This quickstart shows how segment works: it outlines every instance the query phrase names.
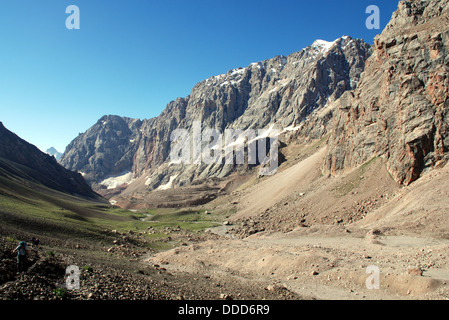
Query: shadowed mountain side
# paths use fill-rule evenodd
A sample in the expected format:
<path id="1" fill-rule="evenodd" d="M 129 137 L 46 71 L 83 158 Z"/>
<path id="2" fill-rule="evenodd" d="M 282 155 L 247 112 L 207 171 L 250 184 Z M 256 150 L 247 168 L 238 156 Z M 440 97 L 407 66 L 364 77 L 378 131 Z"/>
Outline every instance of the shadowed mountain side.
<path id="1" fill-rule="evenodd" d="M 30 144 L 5 128 L 0 121 L 0 174 L 4 175 L 8 173 L 26 180 L 28 179 L 37 183 L 40 183 L 49 188 L 67 193 L 90 198 L 98 198 L 99 196 L 89 187 L 80 174 L 66 169 L 57 163 L 55 158 L 42 152 L 36 147 Z"/>

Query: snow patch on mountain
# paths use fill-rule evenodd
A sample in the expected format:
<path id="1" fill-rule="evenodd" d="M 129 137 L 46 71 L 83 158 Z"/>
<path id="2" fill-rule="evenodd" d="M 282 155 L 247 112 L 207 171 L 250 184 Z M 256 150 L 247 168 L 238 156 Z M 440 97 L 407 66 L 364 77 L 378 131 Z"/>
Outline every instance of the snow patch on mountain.
<path id="1" fill-rule="evenodd" d="M 107 187 L 107 189 L 114 189 L 119 186 L 125 184 L 131 184 L 135 180 L 134 176 L 132 172 L 128 172 L 124 174 L 119 176 L 111 177 L 108 178 L 99 183 L 99 184 Z"/>
<path id="2" fill-rule="evenodd" d="M 173 182 L 177 177 L 179 175 L 173 175 L 175 176 L 171 176 L 169 182 L 167 184 L 159 186 L 157 189 L 158 190 L 167 190 L 173 188 Z"/>
<path id="3" fill-rule="evenodd" d="M 322 53 L 326 53 L 327 52 L 333 47 L 336 42 L 337 41 L 330 42 L 323 40 L 319 39 L 315 41 L 314 41 L 312 45 L 312 48 Z"/>

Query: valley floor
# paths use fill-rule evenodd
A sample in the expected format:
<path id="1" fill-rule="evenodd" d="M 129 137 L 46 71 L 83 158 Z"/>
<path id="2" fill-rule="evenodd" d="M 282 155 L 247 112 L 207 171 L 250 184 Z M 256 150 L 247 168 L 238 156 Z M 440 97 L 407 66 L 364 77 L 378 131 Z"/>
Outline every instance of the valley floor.
<path id="1" fill-rule="evenodd" d="M 0 299 L 26 299 L 163 300 L 217 300 L 228 299 L 251 300 L 277 300 L 442 299 L 449 299 L 449 166 L 427 172 L 419 180 L 407 187 L 401 187 L 392 180 L 380 158 L 374 158 L 361 166 L 335 177 L 323 175 L 320 169 L 325 153 L 321 144 L 284 150 L 289 160 L 281 165 L 277 174 L 271 177 L 241 179 L 239 184 L 206 205 L 181 209 L 161 208 L 146 210 L 124 210 L 102 202 L 86 201 L 35 186 L 31 188 L 13 179 L 4 181 L 0 194 L 0 210 L 2 217 L 0 228 Z M 24 275 L 15 275 L 15 258 L 11 251 L 21 239 L 27 240 L 32 235 L 39 235 L 43 244 L 38 254 L 33 253 L 29 271 Z M 82 270 L 80 291 L 58 290 L 57 283 L 62 284 L 67 265 L 78 265 Z M 374 289 L 370 281 L 378 275 L 379 287 Z"/>
<path id="2" fill-rule="evenodd" d="M 402 236 L 388 236 L 372 234 L 365 235 L 356 231 L 347 232 L 344 228 L 335 229 L 324 226 L 314 228 L 313 234 L 296 231 L 285 234 L 274 234 L 262 233 L 243 239 L 232 239 L 208 241 L 194 246 L 178 248 L 158 254 L 147 260 L 153 264 L 164 264 L 165 268 L 171 272 L 190 272 L 211 277 L 242 278 L 258 284 L 269 284 L 265 290 L 286 289 L 305 299 L 449 299 L 449 266 L 447 256 L 449 240 L 426 237 Z M 366 286 L 366 280 L 371 273 L 367 267 L 374 266 L 379 270 L 380 289 L 373 289 Z"/>
<path id="3" fill-rule="evenodd" d="M 250 184 L 226 197 L 209 204 L 211 210 L 223 210 L 232 204 L 236 206 L 236 212 L 224 226 L 210 230 L 222 238 L 176 248 L 146 257 L 149 264 L 161 264 L 171 272 L 188 272 L 209 277 L 237 278 L 263 285 L 267 291 L 283 289 L 296 294 L 303 299 L 387 299 L 449 299 L 449 232 L 449 166 L 426 173 L 418 181 L 407 187 L 399 187 L 389 176 L 381 159 L 374 159 L 362 166 L 336 177 L 324 177 L 319 168 L 324 155 L 323 149 L 318 148 L 311 156 L 283 168 L 273 177 Z M 374 277 L 373 268 L 378 271 L 379 289 L 372 287 Z"/>

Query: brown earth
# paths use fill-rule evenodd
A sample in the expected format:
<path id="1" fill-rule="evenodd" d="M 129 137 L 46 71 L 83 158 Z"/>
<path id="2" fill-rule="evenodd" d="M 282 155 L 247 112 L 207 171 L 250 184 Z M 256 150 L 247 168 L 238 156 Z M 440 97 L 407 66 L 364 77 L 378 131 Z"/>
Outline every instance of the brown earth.
<path id="1" fill-rule="evenodd" d="M 279 168 L 278 173 L 272 177 L 248 180 L 228 196 L 220 197 L 207 205 L 210 211 L 232 209 L 236 212 L 225 226 L 209 231 L 226 237 L 197 243 L 156 254 L 152 254 L 144 258 L 152 264 L 163 264 L 166 269 L 173 273 L 182 272 L 242 279 L 260 285 L 266 285 L 267 291 L 277 288 L 285 288 L 303 298 L 334 299 L 449 299 L 449 262 L 447 258 L 449 215 L 449 166 L 424 173 L 421 179 L 406 187 L 401 187 L 388 175 L 383 158 L 374 158 L 361 166 L 347 171 L 336 177 L 323 176 L 321 170 L 325 154 L 325 147 L 309 147 L 307 157 L 293 157 Z M 367 266 L 378 266 L 380 273 L 380 289 L 368 289 L 365 282 L 368 277 Z"/>

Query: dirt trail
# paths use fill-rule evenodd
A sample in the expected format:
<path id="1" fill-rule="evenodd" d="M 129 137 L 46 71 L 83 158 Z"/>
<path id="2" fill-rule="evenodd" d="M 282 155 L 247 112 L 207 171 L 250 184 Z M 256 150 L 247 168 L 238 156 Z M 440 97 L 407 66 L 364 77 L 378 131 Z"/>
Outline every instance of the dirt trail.
<path id="1" fill-rule="evenodd" d="M 238 275 L 249 280 L 284 287 L 304 297 L 322 299 L 411 299 L 449 298 L 449 289 L 446 282 L 449 278 L 449 267 L 446 257 L 449 240 L 437 240 L 429 238 L 413 238 L 404 236 L 378 237 L 376 241 L 369 237 L 361 238 L 357 236 L 349 235 L 342 230 L 328 230 L 323 226 L 323 230 L 317 231 L 317 235 L 303 234 L 297 231 L 286 234 L 260 234 L 241 240 L 233 240 L 211 241 L 188 247 L 181 247 L 162 253 L 150 258 L 151 263 L 160 263 L 173 272 L 184 271 L 206 274 L 212 276 L 222 272 L 234 277 Z M 366 288 L 367 266 L 376 265 L 380 271 L 380 290 Z M 422 276 L 407 274 L 407 270 L 420 268 L 424 271 Z"/>
<path id="2" fill-rule="evenodd" d="M 332 178 L 320 176 L 320 169 L 326 149 L 321 149 L 310 157 L 279 172 L 275 176 L 262 180 L 257 184 L 238 193 L 235 197 L 238 202 L 238 212 L 230 217 L 230 221 L 241 222 L 252 218 L 253 227 L 266 226 L 256 233 L 246 238 L 231 237 L 181 247 L 149 257 L 148 262 L 159 264 L 174 272 L 185 271 L 213 276 L 236 277 L 266 285 L 266 289 L 286 288 L 304 298 L 334 299 L 449 299 L 449 261 L 448 257 L 449 239 L 449 177 L 449 166 L 425 174 L 416 182 L 407 187 L 400 187 L 393 182 L 380 158 L 374 159 L 361 167 Z M 379 271 L 380 289 L 368 289 L 366 283 L 368 266 L 376 266 Z M 307 220 L 307 225 L 298 223 L 302 216 Z M 244 224 L 234 227 L 244 228 Z M 284 228 L 288 223 L 288 233 Z M 307 189 L 305 196 L 300 194 Z"/>

